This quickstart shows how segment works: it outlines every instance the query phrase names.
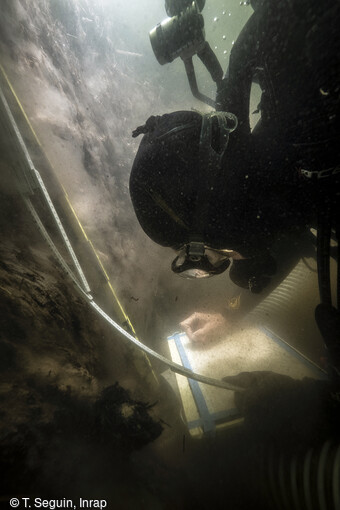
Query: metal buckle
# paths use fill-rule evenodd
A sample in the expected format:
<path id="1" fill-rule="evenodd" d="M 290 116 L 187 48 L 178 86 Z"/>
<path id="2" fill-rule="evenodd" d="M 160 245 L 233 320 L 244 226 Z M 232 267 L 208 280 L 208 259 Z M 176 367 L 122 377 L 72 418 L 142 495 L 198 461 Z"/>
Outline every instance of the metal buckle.
<path id="1" fill-rule="evenodd" d="M 336 166 L 338 167 L 334 167 L 317 171 L 311 171 L 304 169 L 300 169 L 300 173 L 307 178 L 316 180 L 325 178 L 336 174 L 340 172 L 340 166 Z"/>
<path id="2" fill-rule="evenodd" d="M 197 261 L 201 259 L 204 255 L 205 251 L 205 246 L 203 242 L 197 242 L 191 241 L 188 246 L 188 248 L 187 252 L 190 259 L 193 260 Z"/>

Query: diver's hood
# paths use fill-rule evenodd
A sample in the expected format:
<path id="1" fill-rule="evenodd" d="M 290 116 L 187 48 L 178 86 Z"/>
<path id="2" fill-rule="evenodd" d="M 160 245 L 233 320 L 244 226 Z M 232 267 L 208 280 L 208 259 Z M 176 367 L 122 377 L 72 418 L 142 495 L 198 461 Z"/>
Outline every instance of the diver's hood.
<path id="1" fill-rule="evenodd" d="M 215 171 L 217 159 L 211 166 L 207 160 L 202 168 L 202 155 L 200 156 L 202 125 L 202 115 L 194 111 L 179 111 L 157 117 L 150 117 L 146 124 L 134 130 L 134 136 L 144 134 L 132 167 L 130 178 L 130 193 L 134 209 L 139 222 L 145 233 L 154 241 L 163 246 L 179 247 L 191 241 L 193 235 L 199 236 L 207 245 L 217 248 L 226 248 L 233 249 L 247 255 L 250 250 L 245 243 L 246 236 L 244 218 L 240 210 L 236 209 L 240 202 L 239 197 L 235 200 L 236 188 L 231 188 L 226 171 L 229 147 L 221 148 L 221 130 L 214 118 L 211 124 L 211 144 L 216 154 L 221 154 L 219 172 Z M 232 132 L 237 125 L 232 114 L 216 112 L 215 116 L 223 115 L 227 116 L 227 131 Z M 197 216 L 201 210 L 197 202 L 203 203 L 200 223 L 197 227 Z M 228 122 L 235 124 L 229 129 Z M 210 176 L 214 171 L 213 180 Z"/>

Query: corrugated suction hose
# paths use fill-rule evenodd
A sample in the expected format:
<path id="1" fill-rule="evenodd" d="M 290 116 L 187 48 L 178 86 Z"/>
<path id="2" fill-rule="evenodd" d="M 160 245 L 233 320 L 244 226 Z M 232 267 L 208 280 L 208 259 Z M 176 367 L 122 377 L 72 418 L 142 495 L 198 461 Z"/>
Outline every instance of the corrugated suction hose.
<path id="1" fill-rule="evenodd" d="M 340 444 L 328 441 L 318 448 L 312 448 L 302 454 L 296 454 L 292 456 L 282 453 L 278 456 L 276 452 L 270 451 L 264 458 L 261 471 L 261 484 L 264 488 L 264 496 L 270 497 L 272 504 L 271 508 L 276 510 L 340 510 Z"/>

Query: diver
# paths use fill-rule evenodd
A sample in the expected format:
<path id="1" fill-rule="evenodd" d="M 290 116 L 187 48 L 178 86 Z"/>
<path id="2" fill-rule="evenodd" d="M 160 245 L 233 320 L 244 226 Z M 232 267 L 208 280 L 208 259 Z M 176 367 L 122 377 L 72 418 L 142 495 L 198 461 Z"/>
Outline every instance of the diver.
<path id="1" fill-rule="evenodd" d="M 130 179 L 130 194 L 136 215 L 143 229 L 150 238 L 160 245 L 170 247 L 177 252 L 171 267 L 175 273 L 185 277 L 198 278 L 220 274 L 230 266 L 229 275 L 234 283 L 256 294 L 268 286 L 277 271 L 277 262 L 273 256 L 273 246 L 286 243 L 295 244 L 298 251 L 303 232 L 317 225 L 317 217 L 326 205 L 337 208 L 337 196 L 334 190 L 339 186 L 339 144 L 340 39 L 338 35 L 339 2 L 324 2 L 253 0 L 254 11 L 233 46 L 226 76 L 218 82 L 216 111 L 202 114 L 196 111 L 180 111 L 149 118 L 145 124 L 134 131 L 133 136 L 144 134 L 132 168 Z M 182 323 L 192 340 L 205 338 L 209 330 L 226 326 L 225 317 L 220 314 L 214 315 L 195 314 Z M 259 83 L 262 91 L 260 106 L 261 119 L 251 132 L 249 122 L 249 100 L 252 81 Z"/>
<path id="2" fill-rule="evenodd" d="M 314 226 L 323 233 L 318 263 L 321 285 L 321 304 L 316 311 L 316 320 L 330 352 L 330 378 L 327 382 L 310 380 L 296 381 L 288 377 L 268 372 L 243 373 L 225 379 L 246 389 L 236 396 L 236 404 L 245 417 L 245 426 L 261 441 L 291 446 L 293 452 L 330 440 L 339 441 L 340 419 L 340 314 L 329 301 L 330 292 L 327 280 L 327 248 L 332 230 L 338 240 L 340 228 L 338 200 L 339 196 L 340 73 L 339 2 L 307 0 L 252 0 L 254 11 L 239 36 L 231 52 L 228 69 L 223 79 L 217 79 L 216 109 L 210 112 L 180 111 L 150 118 L 133 132 L 133 136 L 143 135 L 130 175 L 130 193 L 135 213 L 142 228 L 153 241 L 176 252 L 171 267 L 174 273 L 190 278 L 203 278 L 220 274 L 228 269 L 233 282 L 257 295 L 274 283 L 279 267 L 276 255 L 285 243 L 299 254 L 304 233 Z M 203 342 L 217 331 L 225 331 L 230 325 L 230 317 L 220 314 L 195 313 L 181 323 L 191 341 Z M 249 101 L 252 82 L 258 83 L 262 91 L 259 107 L 261 119 L 252 131 L 249 122 Z"/>

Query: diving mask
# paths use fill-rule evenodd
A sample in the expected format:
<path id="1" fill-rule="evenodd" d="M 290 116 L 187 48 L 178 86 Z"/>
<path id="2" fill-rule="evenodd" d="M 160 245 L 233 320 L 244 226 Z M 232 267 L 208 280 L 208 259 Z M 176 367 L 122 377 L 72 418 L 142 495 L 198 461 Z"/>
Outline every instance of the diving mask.
<path id="1" fill-rule="evenodd" d="M 191 279 L 198 278 L 205 278 L 220 274 L 226 270 L 230 264 L 230 255 L 234 252 L 231 250 L 218 250 L 205 246 L 203 242 L 190 242 L 190 243 L 181 248 L 179 255 L 173 260 L 171 267 L 172 271 L 182 277 Z"/>

